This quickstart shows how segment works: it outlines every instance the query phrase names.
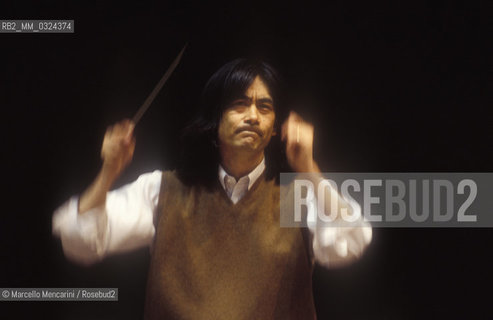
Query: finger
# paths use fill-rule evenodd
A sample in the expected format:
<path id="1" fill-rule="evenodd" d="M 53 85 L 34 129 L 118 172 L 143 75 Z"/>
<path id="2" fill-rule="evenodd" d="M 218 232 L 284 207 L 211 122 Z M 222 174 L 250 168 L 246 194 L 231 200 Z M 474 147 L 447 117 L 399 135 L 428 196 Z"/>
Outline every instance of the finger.
<path id="1" fill-rule="evenodd" d="M 132 139 L 132 140 L 127 151 L 125 155 L 125 161 L 124 159 L 125 164 L 126 164 L 130 163 L 133 157 L 134 152 L 136 143 L 135 144 L 135 139 Z"/>
<path id="2" fill-rule="evenodd" d="M 125 146 L 128 146 L 135 142 L 135 137 L 133 135 L 133 128 L 129 128 L 127 132 L 127 135 L 124 137 L 123 142 Z"/>
<path id="3" fill-rule="evenodd" d="M 300 142 L 300 125 L 298 122 L 296 125 L 296 143 L 299 144 Z"/>
<path id="4" fill-rule="evenodd" d="M 120 123 L 122 123 L 124 130 L 127 131 L 131 128 L 133 128 L 134 124 L 133 123 L 130 119 L 125 119 Z"/>
<path id="5" fill-rule="evenodd" d="M 130 157 L 132 157 L 134 153 L 136 144 L 136 140 L 133 138 L 130 145 Z"/>
<path id="6" fill-rule="evenodd" d="M 115 134 L 119 135 L 117 136 L 121 136 L 125 137 L 127 134 L 128 129 L 130 122 L 131 121 L 127 119 L 123 119 L 115 124 L 114 127 Z"/>
<path id="7" fill-rule="evenodd" d="M 294 112 L 292 111 L 291 110 L 288 117 L 285 121 L 282 127 L 282 139 L 283 141 L 287 141 L 287 143 L 290 143 L 292 139 L 291 140 L 292 135 L 292 131 L 294 119 Z"/>
<path id="8" fill-rule="evenodd" d="M 297 113 L 295 111 L 291 111 L 290 114 L 290 118 L 294 121 L 303 122 L 303 120 L 301 116 Z"/>
<path id="9" fill-rule="evenodd" d="M 135 123 L 131 120 L 129 120 L 129 131 L 130 129 L 133 133 L 133 131 L 135 127 Z"/>
<path id="10" fill-rule="evenodd" d="M 131 121 L 130 120 L 127 124 L 127 131 L 125 139 L 126 139 L 127 143 L 130 143 L 133 137 L 133 131 L 135 127 L 135 124 Z"/>
<path id="11" fill-rule="evenodd" d="M 288 143 L 292 144 L 299 143 L 299 136 L 300 124 L 296 119 L 295 113 L 291 112 L 289 120 L 288 131 L 288 139 L 287 137 Z"/>

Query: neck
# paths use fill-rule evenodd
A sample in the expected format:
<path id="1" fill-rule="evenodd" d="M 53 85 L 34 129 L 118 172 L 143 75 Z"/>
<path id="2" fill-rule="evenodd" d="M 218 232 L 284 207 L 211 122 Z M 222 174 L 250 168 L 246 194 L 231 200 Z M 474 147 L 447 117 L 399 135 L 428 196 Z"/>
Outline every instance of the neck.
<path id="1" fill-rule="evenodd" d="M 237 180 L 242 177 L 248 174 L 256 168 L 260 164 L 264 157 L 264 153 L 252 153 L 230 152 L 226 150 L 221 150 L 221 164 L 227 173 L 234 177 Z"/>

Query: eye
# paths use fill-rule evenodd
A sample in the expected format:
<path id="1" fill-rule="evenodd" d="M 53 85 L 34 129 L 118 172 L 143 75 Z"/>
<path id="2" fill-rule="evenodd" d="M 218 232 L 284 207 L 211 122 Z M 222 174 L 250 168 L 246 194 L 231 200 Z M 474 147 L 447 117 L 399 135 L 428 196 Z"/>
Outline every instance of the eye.
<path id="1" fill-rule="evenodd" d="M 265 103 L 263 103 L 258 106 L 259 110 L 263 111 L 264 112 L 269 112 L 273 110 L 273 106 L 269 104 Z"/>
<path id="2" fill-rule="evenodd" d="M 247 100 L 241 99 L 239 99 L 234 101 L 230 104 L 231 105 L 229 106 L 234 108 L 248 106 L 248 104 L 249 104 Z"/>

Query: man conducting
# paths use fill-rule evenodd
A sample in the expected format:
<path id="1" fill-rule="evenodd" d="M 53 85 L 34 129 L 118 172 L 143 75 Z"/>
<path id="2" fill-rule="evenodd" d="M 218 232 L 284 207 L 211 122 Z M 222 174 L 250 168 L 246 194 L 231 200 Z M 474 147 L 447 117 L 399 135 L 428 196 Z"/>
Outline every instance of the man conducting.
<path id="1" fill-rule="evenodd" d="M 134 182 L 111 192 L 111 186 L 131 160 L 135 146 L 132 121 L 125 120 L 107 129 L 102 146 L 102 168 L 92 185 L 79 197 L 73 197 L 58 209 L 53 216 L 53 233 L 61 239 L 65 255 L 73 261 L 88 265 L 99 261 L 108 255 L 151 245 L 151 261 L 148 277 L 145 310 L 145 319 L 316 319 L 311 285 L 314 260 L 328 267 L 344 264 L 360 256 L 371 239 L 371 227 L 361 220 L 358 226 L 340 228 L 312 225 L 308 228 L 280 228 L 280 194 L 284 190 L 278 181 L 283 156 L 293 171 L 312 173 L 312 180 L 320 179 L 318 166 L 313 159 L 313 127 L 292 111 L 282 125 L 283 107 L 278 77 L 274 69 L 264 62 L 239 59 L 222 66 L 208 81 L 202 94 L 200 109 L 196 119 L 184 130 L 180 165 L 175 171 L 156 171 L 142 175 Z M 340 206 L 352 207 L 340 200 Z"/>

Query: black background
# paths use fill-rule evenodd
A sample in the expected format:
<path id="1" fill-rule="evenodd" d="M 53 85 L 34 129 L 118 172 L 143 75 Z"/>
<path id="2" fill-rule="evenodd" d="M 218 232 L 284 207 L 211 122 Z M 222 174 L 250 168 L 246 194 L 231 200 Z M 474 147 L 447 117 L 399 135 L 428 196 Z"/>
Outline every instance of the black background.
<path id="1" fill-rule="evenodd" d="M 0 34 L 0 91 L 3 183 L 0 231 L 0 287 L 119 287 L 119 302 L 1 302 L 0 313 L 23 319 L 38 317 L 50 319 L 138 319 L 142 316 L 149 256 L 148 249 L 110 258 L 91 268 L 78 267 L 64 258 L 59 241 L 51 236 L 52 211 L 72 195 L 82 192 L 95 176 L 100 166 L 99 151 L 105 128 L 116 121 L 132 116 L 185 43 L 189 45 L 178 68 L 136 129 L 137 146 L 134 160 L 117 185 L 133 181 L 140 173 L 176 166 L 179 130 L 190 117 L 198 95 L 208 77 L 225 62 L 240 56 L 261 56 L 278 68 L 286 79 L 292 97 L 290 106 L 316 126 L 316 158 L 324 171 L 357 172 L 487 172 L 492 170 L 490 110 L 491 106 L 491 34 L 487 34 L 486 21 L 491 12 L 484 2 L 342 1 L 323 4 L 234 2 L 219 4 L 184 1 L 155 3 L 91 2 L 75 4 L 44 2 L 1 4 L 0 19 L 75 19 L 75 34 Z M 315 300 L 319 319 L 415 319 L 430 318 L 491 319 L 492 274 L 491 229 L 414 229 L 374 229 L 374 239 L 363 258 L 355 264 L 335 271 L 317 268 L 313 277 Z"/>

